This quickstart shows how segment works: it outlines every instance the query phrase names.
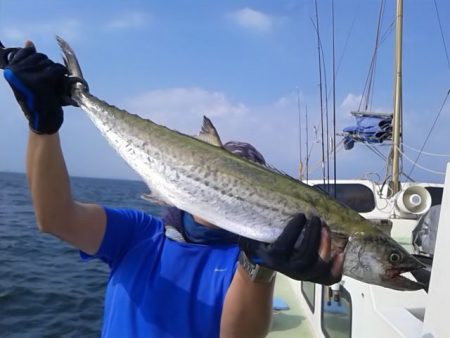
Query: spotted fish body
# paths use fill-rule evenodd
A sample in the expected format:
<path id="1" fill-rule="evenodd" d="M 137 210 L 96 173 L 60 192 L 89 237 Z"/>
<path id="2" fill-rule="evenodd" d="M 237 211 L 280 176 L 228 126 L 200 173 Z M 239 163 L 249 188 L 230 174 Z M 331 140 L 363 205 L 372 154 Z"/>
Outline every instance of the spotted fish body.
<path id="1" fill-rule="evenodd" d="M 420 264 L 399 245 L 374 227 L 356 212 L 344 206 L 320 191 L 287 176 L 233 154 L 221 147 L 175 131 L 111 105 L 90 94 L 85 85 L 78 83 L 72 87 L 71 97 L 83 109 L 110 144 L 120 155 L 142 178 L 151 190 L 152 198 L 187 211 L 223 228 L 246 237 L 266 242 L 273 242 L 278 236 L 292 217 L 301 212 L 308 216 L 317 215 L 330 226 L 335 244 L 342 247 L 342 243 L 337 243 L 337 239 L 349 240 L 346 255 L 358 255 L 360 245 L 366 238 L 383 239 L 383 252 L 398 252 L 402 258 L 400 266 L 396 261 L 396 267 L 400 269 L 399 273 L 420 267 Z M 73 51 L 65 41 L 58 38 L 70 74 L 82 78 L 80 67 Z M 352 266 L 344 264 L 344 274 L 376 284 L 381 279 L 377 276 L 370 276 L 366 268 L 364 278 Z M 392 262 L 382 261 L 376 272 L 392 267 Z M 346 262 L 356 262 L 352 257 L 345 258 Z M 412 285 L 405 288 L 413 289 Z"/>

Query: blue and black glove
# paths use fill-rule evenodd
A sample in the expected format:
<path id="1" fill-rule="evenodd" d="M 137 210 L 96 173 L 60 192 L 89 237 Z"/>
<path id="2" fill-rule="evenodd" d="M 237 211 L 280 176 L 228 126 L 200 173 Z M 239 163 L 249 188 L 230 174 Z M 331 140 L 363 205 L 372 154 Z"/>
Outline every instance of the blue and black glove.
<path id="1" fill-rule="evenodd" d="M 282 273 L 291 278 L 298 280 L 309 281 L 330 286 L 340 280 L 341 276 L 333 276 L 331 272 L 332 262 L 325 262 L 319 255 L 319 250 L 322 232 L 322 221 L 317 217 L 313 217 L 308 221 L 304 214 L 298 214 L 290 221 L 277 239 L 271 244 L 243 238 L 239 238 L 239 246 L 246 256 L 252 263 L 260 265 Z"/>
<path id="2" fill-rule="evenodd" d="M 62 64 L 52 62 L 45 54 L 37 53 L 34 46 L 27 47 L 18 49 L 10 58 L 4 70 L 4 77 L 10 85 L 17 100 L 29 122 L 29 125 L 32 131 L 38 134 L 53 134 L 57 132 L 63 123 L 63 111 L 62 106 L 69 104 L 66 93 L 67 92 L 66 77 L 68 70 Z"/>

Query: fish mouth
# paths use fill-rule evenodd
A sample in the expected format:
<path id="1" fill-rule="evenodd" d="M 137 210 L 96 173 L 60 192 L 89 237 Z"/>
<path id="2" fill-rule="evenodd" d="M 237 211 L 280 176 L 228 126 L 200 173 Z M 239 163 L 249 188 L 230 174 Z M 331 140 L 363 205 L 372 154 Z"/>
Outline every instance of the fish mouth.
<path id="1" fill-rule="evenodd" d="M 393 267 L 389 268 L 385 270 L 385 275 L 383 279 L 385 283 L 392 285 L 397 285 L 396 289 L 412 291 L 422 289 L 428 288 L 420 281 L 413 280 L 402 275 L 409 272 L 413 273 L 412 272 L 426 268 L 426 266 L 419 260 L 415 257 L 411 256 L 404 262 Z M 412 277 L 415 278 L 415 275 Z"/>
<path id="2" fill-rule="evenodd" d="M 391 268 L 386 270 L 384 278 L 382 278 L 383 283 L 394 289 L 398 290 L 407 291 L 414 291 L 427 288 L 423 283 L 422 283 L 408 278 L 402 275 L 402 274 L 420 269 L 422 268 L 416 266 L 413 268 L 409 267 L 400 268 L 402 267 Z"/>

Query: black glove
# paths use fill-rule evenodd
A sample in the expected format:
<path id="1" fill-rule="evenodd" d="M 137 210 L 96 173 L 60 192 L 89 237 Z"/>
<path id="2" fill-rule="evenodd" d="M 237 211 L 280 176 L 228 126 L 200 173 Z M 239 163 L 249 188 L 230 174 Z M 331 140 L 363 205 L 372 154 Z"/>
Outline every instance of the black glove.
<path id="1" fill-rule="evenodd" d="M 39 134 L 52 134 L 57 132 L 63 123 L 63 113 L 62 106 L 67 104 L 64 99 L 66 90 L 65 80 L 68 70 L 62 64 L 52 62 L 45 54 L 37 53 L 33 45 L 32 47 L 19 48 L 11 58 L 4 70 L 4 77 L 10 85 L 19 104 L 27 117 L 31 130 Z"/>
<path id="2" fill-rule="evenodd" d="M 252 262 L 272 269 L 284 274 L 293 279 L 313 282 L 326 285 L 330 285 L 335 283 L 340 280 L 340 276 L 332 276 L 331 271 L 332 263 L 323 261 L 318 252 L 320 246 L 322 230 L 322 221 L 317 217 L 313 217 L 308 221 L 304 214 L 298 214 L 288 223 L 286 227 L 277 239 L 271 244 L 256 241 L 241 237 L 239 240 L 239 245 Z"/>

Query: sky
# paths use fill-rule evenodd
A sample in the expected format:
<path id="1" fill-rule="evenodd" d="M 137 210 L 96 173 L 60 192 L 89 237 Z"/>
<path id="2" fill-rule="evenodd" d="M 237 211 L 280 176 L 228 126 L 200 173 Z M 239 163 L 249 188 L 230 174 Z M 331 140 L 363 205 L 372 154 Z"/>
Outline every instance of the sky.
<path id="1" fill-rule="evenodd" d="M 91 93 L 112 104 L 192 136 L 199 132 L 203 115 L 210 117 L 224 141 L 237 140 L 249 142 L 262 152 L 270 165 L 298 178 L 300 157 L 305 164 L 307 150 L 310 154 L 309 178 L 322 178 L 321 162 L 322 152 L 319 65 L 315 5 L 314 0 L 240 1 L 138 1 L 96 0 L 75 2 L 64 0 L 0 0 L 0 39 L 6 47 L 21 46 L 26 39 L 33 40 L 38 50 L 59 63 L 62 59 L 54 38 L 56 34 L 66 39 L 76 52 Z M 403 99 L 404 121 L 404 171 L 408 174 L 417 155 L 415 149 L 421 148 L 439 112 L 439 118 L 427 143 L 412 176 L 421 181 L 442 182 L 448 156 L 432 156 L 427 153 L 450 155 L 450 148 L 447 135 L 450 123 L 450 103 L 443 104 L 450 86 L 450 68 L 445 48 L 450 46 L 450 2 L 443 0 L 411 0 L 404 4 L 404 86 Z M 339 0 L 334 2 L 335 107 L 337 132 L 355 123 L 349 112 L 359 107 L 373 52 L 380 5 L 380 0 Z M 69 174 L 76 176 L 134 179 L 139 178 L 107 143 L 80 108 L 66 107 L 65 122 L 60 132 Z M 24 172 L 28 127 L 6 81 L 0 78 L 0 171 Z M 394 65 L 394 1 L 387 1 L 381 23 L 382 41 L 378 53 L 371 110 L 378 112 L 392 112 Z M 354 149 L 337 151 L 337 178 L 370 178 L 383 181 L 386 163 L 364 145 L 358 143 Z M 333 49 L 332 0 L 318 0 L 318 17 L 323 59 L 322 76 L 323 107 L 328 104 L 329 123 L 333 115 L 332 77 Z M 436 12 L 435 2 L 441 19 L 442 37 Z M 379 149 L 385 154 L 389 148 L 380 145 Z M 330 122 L 329 136 L 334 132 Z M 304 122 L 308 111 L 308 125 Z"/>

